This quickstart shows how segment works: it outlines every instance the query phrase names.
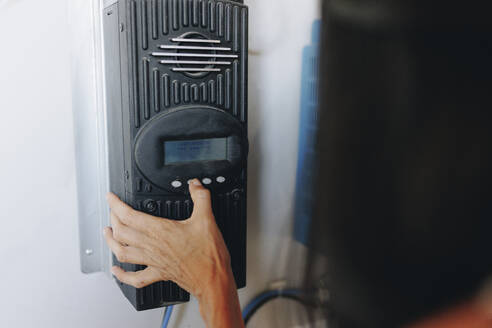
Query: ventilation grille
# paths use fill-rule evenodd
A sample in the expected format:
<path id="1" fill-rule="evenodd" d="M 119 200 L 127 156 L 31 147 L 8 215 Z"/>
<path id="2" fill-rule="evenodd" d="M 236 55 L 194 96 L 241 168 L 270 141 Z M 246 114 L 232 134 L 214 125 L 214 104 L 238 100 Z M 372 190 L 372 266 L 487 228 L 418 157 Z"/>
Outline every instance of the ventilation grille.
<path id="1" fill-rule="evenodd" d="M 233 54 L 231 48 L 222 46 L 220 40 L 207 39 L 202 34 L 194 33 L 177 38 L 171 39 L 172 43 L 158 46 L 163 52 L 153 52 L 152 56 L 163 58 L 159 62 L 163 65 L 172 65 L 171 70 L 175 72 L 181 72 L 194 77 L 200 77 L 211 72 L 220 72 L 225 68 L 232 65 L 232 61 L 238 58 L 238 55 Z"/>

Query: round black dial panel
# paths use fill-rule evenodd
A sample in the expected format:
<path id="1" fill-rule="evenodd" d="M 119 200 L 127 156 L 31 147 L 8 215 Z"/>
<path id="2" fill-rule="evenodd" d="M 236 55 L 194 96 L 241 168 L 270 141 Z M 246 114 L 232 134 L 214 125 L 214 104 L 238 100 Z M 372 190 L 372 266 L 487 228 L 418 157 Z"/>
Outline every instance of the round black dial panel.
<path id="1" fill-rule="evenodd" d="M 168 111 L 156 116 L 142 128 L 136 138 L 135 151 L 134 155 L 137 167 L 144 177 L 160 188 L 173 192 L 186 192 L 188 179 L 206 177 L 228 177 L 220 186 L 227 186 L 233 179 L 228 178 L 238 176 L 245 166 L 248 150 L 247 136 L 241 123 L 231 115 L 217 108 L 205 106 L 185 106 Z M 198 140 L 214 140 L 224 144 L 223 158 L 214 158 L 206 154 L 198 160 L 189 160 L 181 162 L 172 159 L 165 147 L 170 147 L 173 143 L 185 144 Z M 209 143 L 209 147 L 216 147 L 217 142 Z M 208 151 L 213 152 L 214 148 Z"/>

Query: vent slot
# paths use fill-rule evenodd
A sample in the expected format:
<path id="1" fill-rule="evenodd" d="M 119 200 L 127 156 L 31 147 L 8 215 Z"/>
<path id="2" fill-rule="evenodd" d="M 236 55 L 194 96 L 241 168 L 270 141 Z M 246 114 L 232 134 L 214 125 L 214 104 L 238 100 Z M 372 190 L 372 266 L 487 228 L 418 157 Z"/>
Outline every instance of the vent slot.
<path id="1" fill-rule="evenodd" d="M 232 65 L 232 59 L 238 59 L 238 55 L 233 54 L 231 47 L 220 47 L 221 41 L 214 39 L 209 39 L 197 32 L 191 32 L 176 38 L 171 39 L 172 44 L 159 45 L 159 48 L 168 51 L 164 52 L 153 52 L 151 56 L 158 57 L 163 57 L 159 64 L 166 65 L 172 65 L 171 70 L 175 72 L 180 72 L 191 77 L 200 78 L 211 72 L 221 72 L 223 68 Z"/>
<path id="2" fill-rule="evenodd" d="M 232 62 L 222 61 L 198 61 L 180 60 L 162 60 L 161 63 L 164 64 L 176 64 L 203 65 L 230 65 L 231 63 Z"/>
<path id="3" fill-rule="evenodd" d="M 202 51 L 203 50 L 222 51 L 230 51 L 231 49 L 232 48 L 220 47 L 216 47 L 196 46 L 189 46 L 171 45 L 161 45 L 160 48 L 163 49 L 167 49 L 186 50 L 198 50 Z"/>

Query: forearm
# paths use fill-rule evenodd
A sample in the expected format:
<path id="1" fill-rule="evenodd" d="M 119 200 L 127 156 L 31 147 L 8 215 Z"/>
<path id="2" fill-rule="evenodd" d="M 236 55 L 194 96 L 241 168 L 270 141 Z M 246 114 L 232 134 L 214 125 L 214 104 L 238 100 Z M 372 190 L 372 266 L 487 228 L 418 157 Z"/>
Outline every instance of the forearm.
<path id="1" fill-rule="evenodd" d="M 236 286 L 231 269 L 229 268 L 224 268 L 217 272 L 213 282 L 208 285 L 201 295 L 198 296 L 201 314 L 208 328 L 244 328 Z"/>

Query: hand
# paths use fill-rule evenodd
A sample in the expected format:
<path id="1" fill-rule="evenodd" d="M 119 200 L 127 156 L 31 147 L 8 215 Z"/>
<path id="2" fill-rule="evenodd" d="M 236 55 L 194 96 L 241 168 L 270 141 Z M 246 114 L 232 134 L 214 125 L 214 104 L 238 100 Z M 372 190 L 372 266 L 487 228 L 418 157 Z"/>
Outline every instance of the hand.
<path id="1" fill-rule="evenodd" d="M 107 197 L 111 212 L 111 222 L 112 228 L 108 227 L 103 230 L 108 245 L 120 262 L 127 263 L 146 265 L 146 269 L 136 272 L 127 272 L 116 266 L 112 268 L 112 273 L 122 282 L 137 288 L 141 288 L 158 281 L 173 281 L 192 294 L 199 298 L 204 294 L 206 288 L 216 285 L 216 280 L 222 278 L 231 282 L 234 286 L 230 264 L 230 257 L 222 236 L 216 224 L 212 210 L 210 192 L 202 186 L 198 179 L 194 179 L 189 186 L 190 194 L 194 204 L 194 209 L 190 218 L 184 221 L 176 221 L 156 217 L 134 210 L 123 202 L 115 195 L 111 193 Z"/>

